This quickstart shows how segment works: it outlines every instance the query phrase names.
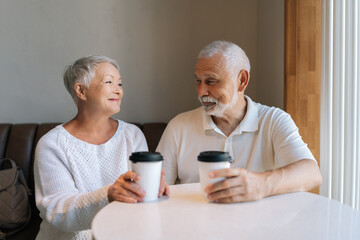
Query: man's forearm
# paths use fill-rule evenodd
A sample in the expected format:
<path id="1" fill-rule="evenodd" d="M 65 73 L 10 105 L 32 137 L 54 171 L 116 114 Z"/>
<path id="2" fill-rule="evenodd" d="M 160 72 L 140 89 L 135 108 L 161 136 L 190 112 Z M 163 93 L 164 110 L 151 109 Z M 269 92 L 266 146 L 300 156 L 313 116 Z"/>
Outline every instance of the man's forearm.
<path id="1" fill-rule="evenodd" d="M 320 171 L 318 165 L 312 160 L 308 159 L 304 159 L 299 161 L 278 169 L 268 171 L 264 173 L 267 187 L 266 186 L 267 191 L 265 195 L 268 196 L 291 192 L 302 191 L 307 191 L 312 189 L 318 186 L 322 183 L 322 179 Z"/>

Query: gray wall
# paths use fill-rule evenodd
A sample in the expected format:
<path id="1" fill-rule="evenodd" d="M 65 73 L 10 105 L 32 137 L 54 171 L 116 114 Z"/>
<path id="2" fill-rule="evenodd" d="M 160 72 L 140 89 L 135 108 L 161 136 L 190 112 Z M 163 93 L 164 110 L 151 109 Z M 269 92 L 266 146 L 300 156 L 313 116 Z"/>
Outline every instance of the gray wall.
<path id="1" fill-rule="evenodd" d="M 284 0 L 259 0 L 259 7 L 258 41 L 258 45 L 257 52 L 258 56 L 257 60 L 258 74 L 256 94 L 256 99 L 260 102 L 270 106 L 274 106 L 283 108 L 284 88 L 284 28 L 285 30 L 284 21 Z"/>
<path id="2" fill-rule="evenodd" d="M 222 39 L 235 42 L 245 50 L 252 64 L 251 79 L 247 94 L 255 100 L 271 105 L 282 107 L 283 85 L 283 30 L 284 8 L 283 0 L 273 0 L 271 5 L 267 0 L 104 0 L 64 0 L 60 1 L 22 0 L 0 0 L 0 123 L 53 122 L 66 122 L 75 116 L 76 109 L 62 82 L 62 76 L 65 66 L 82 56 L 93 54 L 106 55 L 117 60 L 120 66 L 124 84 L 124 97 L 121 107 L 121 112 L 115 116 L 126 121 L 147 122 L 162 121 L 166 122 L 179 113 L 199 106 L 195 90 L 194 68 L 198 52 L 207 44 L 214 40 Z"/>

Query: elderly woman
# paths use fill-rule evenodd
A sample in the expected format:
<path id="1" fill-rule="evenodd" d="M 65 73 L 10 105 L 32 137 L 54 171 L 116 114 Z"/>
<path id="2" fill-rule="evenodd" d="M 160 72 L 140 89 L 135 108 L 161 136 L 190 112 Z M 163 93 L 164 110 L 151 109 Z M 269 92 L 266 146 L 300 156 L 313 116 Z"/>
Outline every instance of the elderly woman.
<path id="1" fill-rule="evenodd" d="M 119 201 L 131 203 L 142 202 L 146 193 L 134 182 L 140 178 L 135 173 L 128 170 L 128 159 L 132 152 L 141 151 L 147 151 L 147 145 L 144 136 L 138 127 L 110 117 L 118 113 L 123 95 L 122 82 L 118 64 L 112 59 L 102 56 L 90 56 L 79 59 L 65 70 L 64 77 L 64 84 L 74 100 L 78 110 L 77 115 L 67 123 L 56 127 L 41 138 L 36 148 L 34 169 L 35 177 L 36 204 L 43 219 L 37 239 L 91 239 L 90 224 L 95 214 L 111 201 Z M 169 190 L 162 172 L 162 178 L 158 196 L 167 195 Z"/>

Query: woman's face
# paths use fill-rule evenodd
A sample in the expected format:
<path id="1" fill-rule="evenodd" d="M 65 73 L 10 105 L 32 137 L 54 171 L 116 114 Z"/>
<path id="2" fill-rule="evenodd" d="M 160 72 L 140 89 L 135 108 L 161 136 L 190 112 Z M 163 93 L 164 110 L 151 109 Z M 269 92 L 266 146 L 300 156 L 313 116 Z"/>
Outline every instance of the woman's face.
<path id="1" fill-rule="evenodd" d="M 92 111 L 101 112 L 106 115 L 112 115 L 118 113 L 120 110 L 120 106 L 123 95 L 122 80 L 119 72 L 112 64 L 108 63 L 101 63 L 97 65 L 95 71 L 95 75 L 89 87 L 85 92 L 86 100 L 87 105 Z"/>

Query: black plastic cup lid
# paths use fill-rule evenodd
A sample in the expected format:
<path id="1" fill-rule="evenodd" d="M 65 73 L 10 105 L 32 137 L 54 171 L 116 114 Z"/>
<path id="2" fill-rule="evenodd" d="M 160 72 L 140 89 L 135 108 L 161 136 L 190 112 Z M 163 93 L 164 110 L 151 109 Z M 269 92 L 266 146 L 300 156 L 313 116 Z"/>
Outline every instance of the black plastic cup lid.
<path id="1" fill-rule="evenodd" d="M 145 152 L 136 152 L 132 153 L 132 154 L 129 158 L 132 162 L 136 163 L 137 162 L 150 162 L 163 161 L 163 159 L 162 155 L 158 152 L 147 152 L 143 151 Z"/>
<path id="2" fill-rule="evenodd" d="M 231 164 L 232 160 L 232 159 L 228 152 L 216 151 L 203 151 L 205 152 L 201 152 L 198 156 L 198 161 L 205 162 L 224 162 L 229 161 Z"/>

